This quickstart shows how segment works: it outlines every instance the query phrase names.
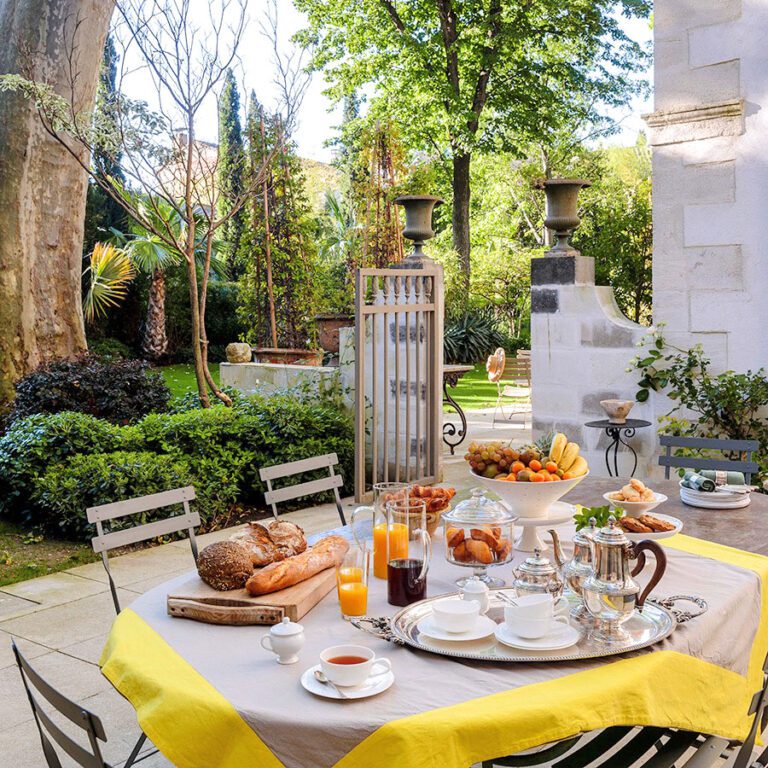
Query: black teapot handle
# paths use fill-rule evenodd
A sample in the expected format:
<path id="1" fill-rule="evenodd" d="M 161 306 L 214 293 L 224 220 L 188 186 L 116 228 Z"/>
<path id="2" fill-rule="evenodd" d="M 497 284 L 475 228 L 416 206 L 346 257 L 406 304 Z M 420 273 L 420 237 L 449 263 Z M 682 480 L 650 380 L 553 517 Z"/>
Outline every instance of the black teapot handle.
<path id="1" fill-rule="evenodd" d="M 642 571 L 646 564 L 646 559 L 645 550 L 650 551 L 654 553 L 656 561 L 656 568 L 651 578 L 643 591 L 638 598 L 636 604 L 638 608 L 642 608 L 646 598 L 650 592 L 654 589 L 664 575 L 667 563 L 667 558 L 663 548 L 654 541 L 650 540 L 643 540 L 632 545 L 632 557 L 637 559 L 637 563 L 631 572 L 632 576 L 636 576 Z"/>

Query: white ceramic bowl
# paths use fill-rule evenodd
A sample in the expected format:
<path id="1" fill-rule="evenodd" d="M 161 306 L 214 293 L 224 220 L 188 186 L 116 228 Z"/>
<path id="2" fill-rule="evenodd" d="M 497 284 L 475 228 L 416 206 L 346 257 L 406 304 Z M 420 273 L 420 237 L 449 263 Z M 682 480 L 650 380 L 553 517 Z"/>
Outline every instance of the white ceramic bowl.
<path id="1" fill-rule="evenodd" d="M 452 633 L 460 633 L 469 631 L 474 627 L 480 612 L 480 603 L 473 600 L 457 599 L 440 600 L 433 604 L 433 618 L 437 626 L 444 631 Z"/>
<path id="2" fill-rule="evenodd" d="M 660 493 L 654 492 L 654 499 L 651 501 L 630 502 L 611 499 L 610 492 L 603 495 L 603 498 L 610 503 L 613 508 L 620 507 L 628 517 L 638 517 L 649 512 L 668 500 L 667 496 Z"/>
<path id="3" fill-rule="evenodd" d="M 487 478 L 478 475 L 471 471 L 472 477 L 485 487 L 498 495 L 517 517 L 529 519 L 534 518 L 546 518 L 550 506 L 556 502 L 589 475 L 589 471 L 583 475 L 575 478 L 553 482 L 512 482 Z"/>

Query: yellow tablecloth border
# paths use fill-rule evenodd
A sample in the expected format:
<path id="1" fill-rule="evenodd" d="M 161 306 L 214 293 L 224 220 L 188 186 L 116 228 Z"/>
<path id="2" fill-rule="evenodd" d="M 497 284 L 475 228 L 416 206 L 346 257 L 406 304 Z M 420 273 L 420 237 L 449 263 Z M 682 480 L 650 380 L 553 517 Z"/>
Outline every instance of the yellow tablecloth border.
<path id="1" fill-rule="evenodd" d="M 712 664 L 674 651 L 660 651 L 616 662 L 554 680 L 526 686 L 395 720 L 379 728 L 337 763 L 335 768 L 389 768 L 396 764 L 416 768 L 466 768 L 476 762 L 511 753 L 593 729 L 615 725 L 656 725 L 703 731 L 741 740 L 746 736 L 750 723 L 747 713 L 749 701 L 762 682 L 762 666 L 768 647 L 768 558 L 680 535 L 665 542 L 669 547 L 725 562 L 757 573 L 761 580 L 761 622 L 752 649 L 747 678 Z M 102 672 L 135 707 L 142 730 L 178 768 L 278 768 L 281 763 L 226 699 L 131 609 L 125 609 L 116 620 L 101 659 Z M 659 697 L 659 678 L 665 681 L 664 695 Z M 136 676 L 136 660 L 141 658 L 141 675 Z M 613 707 L 609 699 L 619 700 L 620 707 Z M 610 691 L 630 693 L 611 697 Z"/>
<path id="2" fill-rule="evenodd" d="M 116 618 L 100 660 L 101 672 L 134 707 L 142 730 L 170 761 L 180 768 L 284 768 L 282 764 L 238 713 L 227 699 L 178 654 L 141 618 L 127 607 Z"/>

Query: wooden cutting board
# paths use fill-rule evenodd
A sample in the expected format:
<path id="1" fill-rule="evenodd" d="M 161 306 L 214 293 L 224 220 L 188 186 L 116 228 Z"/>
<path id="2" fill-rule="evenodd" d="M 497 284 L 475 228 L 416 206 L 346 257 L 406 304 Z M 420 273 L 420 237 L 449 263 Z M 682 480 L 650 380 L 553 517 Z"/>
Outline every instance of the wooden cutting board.
<path id="1" fill-rule="evenodd" d="M 244 589 L 225 591 L 217 591 L 207 585 L 195 574 L 167 596 L 167 612 L 171 616 L 215 624 L 232 625 L 271 625 L 279 623 L 286 616 L 292 621 L 297 621 L 305 615 L 336 586 L 335 568 L 329 568 L 296 585 L 267 595 L 253 596 Z"/>

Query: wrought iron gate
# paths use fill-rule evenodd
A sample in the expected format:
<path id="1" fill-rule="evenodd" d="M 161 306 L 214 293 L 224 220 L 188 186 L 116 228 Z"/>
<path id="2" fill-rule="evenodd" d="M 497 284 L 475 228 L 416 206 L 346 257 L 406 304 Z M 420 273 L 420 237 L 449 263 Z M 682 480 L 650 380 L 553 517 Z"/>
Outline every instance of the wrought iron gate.
<path id="1" fill-rule="evenodd" d="M 355 435 L 356 445 L 355 494 L 358 501 L 364 500 L 374 483 L 388 481 L 431 483 L 441 480 L 442 446 L 443 291 L 443 270 L 438 264 L 418 269 L 358 269 L 356 274 L 355 381 Z"/>

